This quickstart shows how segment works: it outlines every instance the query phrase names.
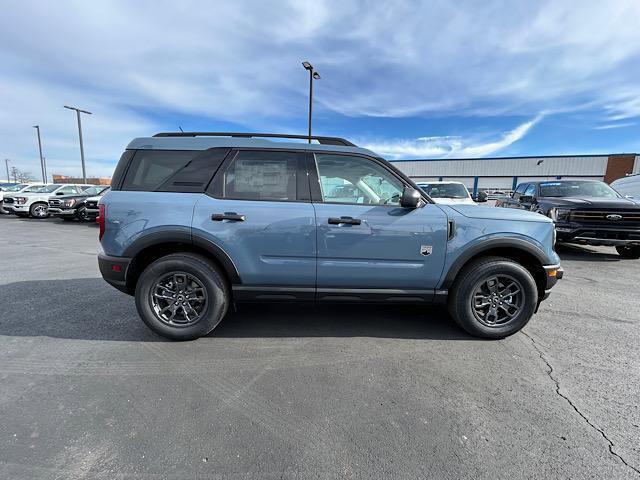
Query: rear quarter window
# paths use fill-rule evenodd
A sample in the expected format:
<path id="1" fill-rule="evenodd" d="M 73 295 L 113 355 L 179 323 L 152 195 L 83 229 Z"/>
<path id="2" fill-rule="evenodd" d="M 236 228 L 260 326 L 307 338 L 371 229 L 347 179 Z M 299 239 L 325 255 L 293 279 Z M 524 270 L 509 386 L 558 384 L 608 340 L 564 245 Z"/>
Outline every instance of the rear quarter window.
<path id="1" fill-rule="evenodd" d="M 171 192 L 202 193 L 228 153 L 228 149 L 216 149 L 202 151 L 154 150 L 137 150 L 130 161 L 121 189 L 127 191 L 158 191 Z"/>

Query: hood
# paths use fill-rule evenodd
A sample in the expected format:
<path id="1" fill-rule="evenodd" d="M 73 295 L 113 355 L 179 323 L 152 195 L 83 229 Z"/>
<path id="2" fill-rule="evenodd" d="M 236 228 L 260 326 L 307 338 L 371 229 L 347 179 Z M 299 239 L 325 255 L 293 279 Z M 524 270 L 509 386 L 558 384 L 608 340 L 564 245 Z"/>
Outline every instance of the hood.
<path id="1" fill-rule="evenodd" d="M 456 205 L 460 204 L 471 205 L 477 205 L 471 198 L 435 198 L 431 197 L 434 202 L 438 204 Z"/>
<path id="2" fill-rule="evenodd" d="M 84 199 L 88 197 L 88 195 L 80 194 L 68 194 L 66 195 L 52 195 L 48 198 L 51 199 L 58 199 L 62 200 L 73 199 Z"/>
<path id="3" fill-rule="evenodd" d="M 51 193 L 46 193 L 24 192 L 12 192 L 10 193 L 10 195 L 8 191 L 5 195 L 7 197 L 28 197 L 26 198 L 35 197 L 45 197 L 52 196 Z"/>
<path id="4" fill-rule="evenodd" d="M 538 200 L 553 204 L 555 206 L 563 206 L 579 208 L 613 209 L 633 209 L 640 208 L 640 204 L 630 199 L 624 198 L 582 197 L 542 197 Z"/>
<path id="5" fill-rule="evenodd" d="M 474 205 L 449 205 L 449 207 L 464 216 L 476 219 L 498 220 L 513 221 L 522 221 L 548 223 L 552 223 L 551 219 L 541 214 L 523 210 Z"/>

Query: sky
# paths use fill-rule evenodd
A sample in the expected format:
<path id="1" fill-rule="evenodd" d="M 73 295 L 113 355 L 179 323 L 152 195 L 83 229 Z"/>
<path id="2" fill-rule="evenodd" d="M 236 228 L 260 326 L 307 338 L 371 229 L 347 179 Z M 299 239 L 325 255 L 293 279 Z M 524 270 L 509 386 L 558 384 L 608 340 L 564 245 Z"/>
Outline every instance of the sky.
<path id="1" fill-rule="evenodd" d="M 538 0 L 310 1 L 57 1 L 3 0 L 0 21 L 0 161 L 9 158 L 9 165 L 40 175 L 35 124 L 40 125 L 49 174 L 80 175 L 80 156 L 75 113 L 62 107 L 70 104 L 93 112 L 82 119 L 88 176 L 110 176 L 129 140 L 163 131 L 250 131 L 306 134 L 308 109 L 308 74 L 300 63 L 308 59 L 322 76 L 314 85 L 314 134 L 341 136 L 391 159 L 640 152 L 640 0 Z"/>

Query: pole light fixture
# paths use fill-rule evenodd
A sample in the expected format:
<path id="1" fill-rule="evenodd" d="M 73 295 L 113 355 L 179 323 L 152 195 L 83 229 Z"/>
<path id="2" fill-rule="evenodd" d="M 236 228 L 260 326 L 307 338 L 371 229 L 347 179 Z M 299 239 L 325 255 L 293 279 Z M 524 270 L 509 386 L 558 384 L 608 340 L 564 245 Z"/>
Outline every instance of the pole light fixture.
<path id="1" fill-rule="evenodd" d="M 308 122 L 308 143 L 311 143 L 312 131 L 312 120 L 313 98 L 313 81 L 321 78 L 318 72 L 314 70 L 313 66 L 307 61 L 303 61 L 302 64 L 305 70 L 309 71 L 309 99 Z"/>
<path id="2" fill-rule="evenodd" d="M 40 158 L 43 183 L 47 183 L 46 179 L 46 175 L 44 163 L 44 160 L 42 152 L 42 147 L 41 140 L 40 129 L 39 125 L 34 125 L 33 128 L 35 128 L 37 132 L 38 145 L 39 149 L 39 154 Z"/>
<path id="3" fill-rule="evenodd" d="M 91 115 L 93 113 L 88 111 L 80 109 L 75 107 L 64 105 L 64 108 L 76 111 L 77 117 L 79 139 L 81 159 L 82 169 L 82 175 L 83 181 L 86 185 L 87 180 L 86 179 L 86 173 L 84 153 L 83 140 L 81 121 L 81 113 L 87 114 Z"/>

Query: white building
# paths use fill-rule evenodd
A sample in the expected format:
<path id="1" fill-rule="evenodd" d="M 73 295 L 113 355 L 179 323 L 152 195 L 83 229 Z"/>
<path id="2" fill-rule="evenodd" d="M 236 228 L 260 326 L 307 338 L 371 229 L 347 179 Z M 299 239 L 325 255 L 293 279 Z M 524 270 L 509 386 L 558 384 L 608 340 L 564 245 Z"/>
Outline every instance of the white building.
<path id="1" fill-rule="evenodd" d="M 422 181 L 453 180 L 465 183 L 470 191 L 476 192 L 478 188 L 512 190 L 519 183 L 532 180 L 549 180 L 565 178 L 604 180 L 608 183 L 632 173 L 640 173 L 640 154 L 612 154 L 607 155 L 544 156 L 530 157 L 451 159 L 398 160 L 392 161 L 394 165 L 417 182 Z"/>

